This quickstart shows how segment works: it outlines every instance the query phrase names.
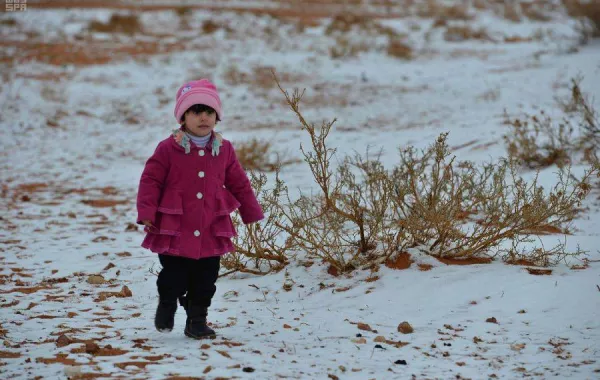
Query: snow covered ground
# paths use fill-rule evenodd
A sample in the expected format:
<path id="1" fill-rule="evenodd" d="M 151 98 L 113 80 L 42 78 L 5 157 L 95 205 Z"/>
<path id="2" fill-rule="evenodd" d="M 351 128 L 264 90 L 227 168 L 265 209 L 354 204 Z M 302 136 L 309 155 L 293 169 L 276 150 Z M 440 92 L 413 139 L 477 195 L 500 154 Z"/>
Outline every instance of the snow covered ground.
<path id="1" fill-rule="evenodd" d="M 271 17 L 233 12 L 193 11 L 185 16 L 188 29 L 177 31 L 181 16 L 169 11 L 143 12 L 141 23 L 160 27 L 155 32 L 130 36 L 85 32 L 90 20 L 108 21 L 110 10 L 33 10 L 0 16 L 5 57 L 21 54 L 17 42 L 32 39 L 113 44 L 140 44 L 146 40 L 183 44 L 185 49 L 93 65 L 49 65 L 37 62 L 2 63 L 0 162 L 2 194 L 0 248 L 0 378 L 123 378 L 128 379 L 197 378 L 308 378 L 375 379 L 522 378 L 592 379 L 600 377 L 600 220 L 597 189 L 585 201 L 589 209 L 574 223 L 575 233 L 567 237 L 567 247 L 588 250 L 587 265 L 577 260 L 555 266 L 551 275 L 533 276 L 523 267 L 496 263 L 464 266 L 446 265 L 430 257 L 415 255 L 411 268 L 397 271 L 383 266 L 375 273 L 360 272 L 333 278 L 323 264 L 304 265 L 302 260 L 292 262 L 284 271 L 262 277 L 237 274 L 220 278 L 209 317 L 219 337 L 212 341 L 194 341 L 183 337 L 184 311 L 179 309 L 174 332 L 162 335 L 154 330 L 156 256 L 139 247 L 144 234 L 133 224 L 138 180 L 146 158 L 175 125 L 172 115 L 174 93 L 182 81 L 210 76 L 218 86 L 224 103 L 224 119 L 217 129 L 235 143 L 254 138 L 271 140 L 279 150 L 301 160 L 299 145 L 310 142 L 267 74 L 274 67 L 287 89 L 304 88 L 303 116 L 316 123 L 337 117 L 330 141 L 342 154 L 384 148 L 383 161 L 392 166 L 399 146 L 427 147 L 444 131 L 458 159 L 482 162 L 507 156 L 502 136 L 509 131 L 503 118 L 545 111 L 560 118 L 555 97 L 567 95 L 570 77 L 583 75 L 582 90 L 600 100 L 600 42 L 579 46 L 575 21 L 557 12 L 550 21 L 513 23 L 481 11 L 468 25 L 485 28 L 491 39 L 448 42 L 443 38 L 444 28 L 432 27 L 433 19 L 410 17 L 381 20 L 381 24 L 405 34 L 415 59 L 404 60 L 385 54 L 386 36 L 351 30 L 345 38 L 367 50 L 353 57 L 334 59 L 329 55 L 336 39 L 326 33 L 328 18 L 307 26 Z M 306 164 L 286 166 L 282 174 L 291 190 L 311 188 L 312 178 Z M 540 172 L 541 183 L 550 185 L 556 181 L 555 167 Z M 214 33 L 199 32 L 206 19 L 220 25 Z M 539 240 L 549 247 L 565 237 L 547 234 Z M 415 330 L 410 335 L 399 332 L 397 326 L 406 320 Z M 504 38 L 517 36 L 525 41 L 507 44 Z M 423 272 L 415 263 L 434 265 Z M 282 288 L 285 280 L 294 284 L 289 290 Z"/>

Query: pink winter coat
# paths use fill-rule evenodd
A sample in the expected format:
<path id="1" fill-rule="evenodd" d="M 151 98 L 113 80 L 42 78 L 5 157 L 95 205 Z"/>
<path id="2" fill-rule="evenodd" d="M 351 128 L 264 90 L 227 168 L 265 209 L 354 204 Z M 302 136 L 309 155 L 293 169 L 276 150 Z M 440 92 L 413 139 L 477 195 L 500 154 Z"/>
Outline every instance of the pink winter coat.
<path id="1" fill-rule="evenodd" d="M 214 132 L 205 148 L 200 148 L 194 145 L 181 130 L 175 131 L 173 135 L 159 143 L 154 153 L 147 161 L 141 177 L 137 199 L 138 225 L 144 220 L 150 220 L 154 227 L 144 229 L 147 234 L 141 246 L 154 252 L 196 259 L 222 255 L 235 249 L 230 238 L 237 235 L 229 214 L 238 208 L 243 222 L 247 224 L 262 220 L 264 216 L 250 183 L 236 156 L 234 149 L 230 142 Z"/>

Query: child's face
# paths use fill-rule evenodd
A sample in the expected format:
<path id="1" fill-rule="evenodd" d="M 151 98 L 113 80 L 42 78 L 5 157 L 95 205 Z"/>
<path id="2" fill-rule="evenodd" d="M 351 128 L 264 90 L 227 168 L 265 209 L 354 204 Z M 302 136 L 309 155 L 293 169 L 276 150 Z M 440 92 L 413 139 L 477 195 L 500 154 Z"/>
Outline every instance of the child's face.
<path id="1" fill-rule="evenodd" d="M 187 131 L 193 135 L 203 137 L 210 134 L 216 125 L 217 119 L 217 114 L 212 108 L 205 106 L 192 106 L 184 115 L 184 120 L 183 122 Z"/>

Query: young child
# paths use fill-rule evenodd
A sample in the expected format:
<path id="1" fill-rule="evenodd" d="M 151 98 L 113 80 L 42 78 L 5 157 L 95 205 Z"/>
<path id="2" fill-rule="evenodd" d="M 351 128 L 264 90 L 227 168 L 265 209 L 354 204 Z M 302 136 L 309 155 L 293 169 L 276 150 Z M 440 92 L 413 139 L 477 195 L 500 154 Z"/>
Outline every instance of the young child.
<path id="1" fill-rule="evenodd" d="M 137 223 L 145 225 L 146 236 L 141 246 L 158 254 L 162 268 L 157 281 L 159 301 L 155 317 L 155 327 L 162 332 L 171 332 L 179 298 L 187 313 L 185 336 L 197 339 L 215 337 L 215 332 L 206 324 L 207 312 L 216 289 L 215 285 L 220 267 L 220 256 L 235 250 L 230 238 L 237 235 L 229 214 L 238 208 L 244 224 L 253 223 L 265 218 L 247 176 L 237 158 L 232 144 L 213 130 L 223 116 L 221 102 L 216 87 L 208 80 L 202 79 L 184 84 L 177 92 L 174 115 L 182 127 L 174 130 L 171 136 L 159 143 L 154 153 L 147 161 L 140 180 L 137 202 Z"/>

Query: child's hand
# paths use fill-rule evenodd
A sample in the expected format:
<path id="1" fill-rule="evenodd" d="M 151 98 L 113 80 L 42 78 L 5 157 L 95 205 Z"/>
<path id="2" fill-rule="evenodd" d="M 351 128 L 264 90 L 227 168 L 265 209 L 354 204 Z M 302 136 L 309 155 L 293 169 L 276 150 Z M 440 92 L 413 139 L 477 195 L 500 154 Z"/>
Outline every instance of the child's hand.
<path id="1" fill-rule="evenodd" d="M 149 220 L 143 220 L 142 223 L 143 224 L 148 227 L 153 227 L 152 222 Z"/>

